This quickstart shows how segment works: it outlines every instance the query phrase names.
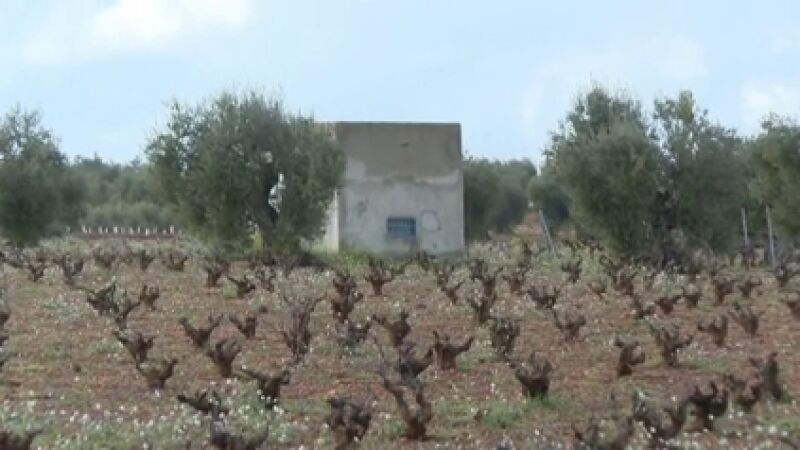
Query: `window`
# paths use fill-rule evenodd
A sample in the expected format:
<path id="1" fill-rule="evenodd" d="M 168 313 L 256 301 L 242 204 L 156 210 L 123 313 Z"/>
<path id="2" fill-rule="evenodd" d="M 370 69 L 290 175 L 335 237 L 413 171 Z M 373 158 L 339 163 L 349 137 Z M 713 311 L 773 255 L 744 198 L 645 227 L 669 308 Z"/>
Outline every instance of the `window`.
<path id="1" fill-rule="evenodd" d="M 411 238 L 416 237 L 416 219 L 412 217 L 389 217 L 387 220 L 387 236 L 391 238 Z"/>

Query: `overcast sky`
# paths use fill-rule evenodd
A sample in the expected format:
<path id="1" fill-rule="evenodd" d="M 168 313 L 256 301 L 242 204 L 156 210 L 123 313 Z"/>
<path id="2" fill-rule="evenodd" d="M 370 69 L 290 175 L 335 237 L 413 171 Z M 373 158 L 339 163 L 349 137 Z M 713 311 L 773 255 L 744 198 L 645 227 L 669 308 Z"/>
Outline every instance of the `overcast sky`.
<path id="1" fill-rule="evenodd" d="M 692 89 L 701 105 L 722 123 L 752 133 L 766 111 L 800 115 L 800 1 L 553 1 L 321 0 L 0 0 L 0 112 L 17 105 L 42 111 L 45 125 L 55 130 L 66 153 L 127 161 L 141 154 L 148 135 L 164 120 L 165 104 L 172 99 L 194 103 L 226 88 L 258 88 L 281 96 L 290 108 L 327 120 L 461 121 L 465 149 L 471 154 L 497 158 L 538 158 L 542 147 L 576 95 L 594 82 L 625 89 L 649 104 L 654 96 L 672 95 L 682 88 Z"/>

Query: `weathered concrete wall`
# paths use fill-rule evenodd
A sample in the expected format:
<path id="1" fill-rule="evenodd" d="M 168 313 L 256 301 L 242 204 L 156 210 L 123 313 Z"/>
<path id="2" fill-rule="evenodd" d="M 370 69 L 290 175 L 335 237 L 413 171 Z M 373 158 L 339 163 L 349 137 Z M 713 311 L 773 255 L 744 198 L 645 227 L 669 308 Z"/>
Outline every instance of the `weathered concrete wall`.
<path id="1" fill-rule="evenodd" d="M 390 255 L 424 250 L 436 254 L 462 253 L 464 246 L 463 181 L 460 124 L 381 123 L 339 122 L 333 124 L 335 138 L 345 152 L 347 160 L 343 186 L 339 193 L 336 207 L 339 248 L 350 248 Z M 416 221 L 416 238 L 392 238 L 387 235 L 387 221 L 388 217 L 414 217 Z"/>

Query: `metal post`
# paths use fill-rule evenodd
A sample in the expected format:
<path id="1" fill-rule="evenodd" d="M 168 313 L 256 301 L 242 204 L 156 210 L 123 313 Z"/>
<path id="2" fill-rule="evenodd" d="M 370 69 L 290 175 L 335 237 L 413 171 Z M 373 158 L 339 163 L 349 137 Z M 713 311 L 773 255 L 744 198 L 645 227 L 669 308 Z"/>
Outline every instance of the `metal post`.
<path id="1" fill-rule="evenodd" d="M 773 269 L 775 266 L 775 252 L 773 232 L 771 213 L 770 209 L 768 205 L 766 205 L 766 214 L 768 230 L 769 247 L 770 257 L 770 264 Z"/>
<path id="2" fill-rule="evenodd" d="M 546 219 L 543 211 L 539 208 L 539 214 L 540 222 L 544 231 L 550 253 L 554 255 L 555 252 L 553 243 L 550 234 Z"/>
<path id="3" fill-rule="evenodd" d="M 746 210 L 743 206 L 741 209 L 741 215 L 743 231 L 744 244 L 745 248 L 749 247 L 748 227 L 746 215 Z"/>

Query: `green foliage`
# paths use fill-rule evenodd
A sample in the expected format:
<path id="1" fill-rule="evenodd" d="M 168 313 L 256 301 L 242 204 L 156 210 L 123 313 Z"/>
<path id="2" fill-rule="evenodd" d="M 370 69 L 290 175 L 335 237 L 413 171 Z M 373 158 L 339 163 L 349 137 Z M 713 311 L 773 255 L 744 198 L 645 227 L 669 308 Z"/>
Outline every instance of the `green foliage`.
<path id="1" fill-rule="evenodd" d="M 223 93 L 209 102 L 192 107 L 176 103 L 171 106 L 169 122 L 149 142 L 146 151 L 163 199 L 173 207 L 183 225 L 208 241 L 240 242 L 248 240 L 254 227 L 260 232 L 267 246 L 296 246 L 300 240 L 316 237 L 321 230 L 326 210 L 339 183 L 343 169 L 343 156 L 329 138 L 323 127 L 308 118 L 286 112 L 281 102 L 251 92 L 240 96 L 230 93 Z"/>
<path id="2" fill-rule="evenodd" d="M 648 247 L 648 229 L 642 225 L 648 221 L 650 205 L 656 188 L 661 183 L 660 156 L 658 148 L 648 135 L 639 103 L 625 97 L 613 97 L 604 90 L 597 88 L 578 101 L 574 109 L 553 136 L 551 147 L 546 151 L 548 170 L 552 170 L 555 178 L 569 197 L 570 215 L 574 221 L 591 234 L 605 241 L 613 250 L 623 253 L 636 253 Z"/>
<path id="3" fill-rule="evenodd" d="M 540 414 L 554 411 L 563 410 L 572 406 L 565 400 L 556 396 L 548 396 L 543 398 L 533 399 L 527 398 L 521 402 L 517 401 L 503 401 L 491 400 L 479 405 L 477 417 L 480 417 L 480 421 L 484 426 L 494 429 L 510 429 L 524 424 L 533 412 L 536 411 Z M 473 418 L 477 415 L 473 414 Z"/>
<path id="4" fill-rule="evenodd" d="M 476 161 L 471 158 L 464 161 L 464 200 L 465 234 L 468 239 L 485 238 L 489 228 L 488 219 L 493 200 L 498 190 L 499 181 L 497 175 L 490 170 L 488 161 Z"/>
<path id="5" fill-rule="evenodd" d="M 755 175 L 752 185 L 753 190 L 757 197 L 771 206 L 773 210 L 773 218 L 777 228 L 788 235 L 795 236 L 800 234 L 800 126 L 787 118 L 771 117 L 762 123 L 762 133 L 753 141 L 753 160 Z"/>
<path id="6" fill-rule="evenodd" d="M 464 184 L 465 232 L 467 238 L 472 240 L 485 238 L 489 231 L 500 232 L 508 231 L 523 218 L 528 206 L 527 186 L 536 174 L 536 169 L 529 160 L 494 161 L 469 157 L 464 162 Z"/>
<path id="7" fill-rule="evenodd" d="M 604 241 L 611 249 L 624 254 L 641 254 L 650 252 L 677 232 L 682 243 L 705 246 L 717 250 L 728 250 L 736 241 L 739 231 L 739 209 L 752 201 L 747 190 L 749 173 L 747 147 L 734 131 L 712 122 L 705 111 L 698 108 L 691 92 L 681 92 L 677 97 L 656 100 L 652 120 L 647 120 L 639 103 L 624 95 L 613 95 L 597 86 L 578 100 L 556 132 L 546 152 L 545 176 L 531 183 L 531 196 L 545 208 L 548 215 L 563 219 L 565 207 L 577 228 Z M 654 225 L 653 208 L 658 190 L 669 192 L 674 202 L 674 230 L 668 231 Z"/>
<path id="8" fill-rule="evenodd" d="M 368 253 L 350 249 L 345 249 L 335 253 L 321 252 L 316 254 L 328 267 L 332 267 L 340 269 L 345 269 L 353 273 L 365 271 L 368 266 L 368 261 L 371 255 Z"/>
<path id="9" fill-rule="evenodd" d="M 710 122 L 706 111 L 699 110 L 691 93 L 685 90 L 674 99 L 656 100 L 654 117 L 657 134 L 664 159 L 664 170 L 669 186 L 677 200 L 677 225 L 691 244 L 707 245 L 716 250 L 729 249 L 740 233 L 739 221 L 740 209 L 747 200 L 746 164 L 743 141 L 734 131 Z"/>
<path id="10" fill-rule="evenodd" d="M 137 201 L 131 203 L 113 202 L 90 206 L 82 223 L 89 226 L 114 225 L 136 227 L 140 226 L 164 228 L 175 223 L 165 209 L 154 202 L 146 201 Z"/>
<path id="11" fill-rule="evenodd" d="M 505 402 L 491 405 L 486 411 L 481 422 L 490 428 L 499 429 L 508 429 L 521 421 L 526 412 L 524 407 L 509 402 Z"/>
<path id="12" fill-rule="evenodd" d="M 118 164 L 106 162 L 96 156 L 92 158 L 77 158 L 70 168 L 86 184 L 86 213 L 81 219 L 81 224 L 89 226 L 103 226 L 158 227 L 163 228 L 176 223 L 169 211 L 159 203 L 156 192 L 151 187 L 152 180 L 148 168 L 135 161 L 129 164 Z"/>
<path id="13" fill-rule="evenodd" d="M 533 202 L 534 208 L 539 209 L 544 213 L 549 227 L 554 231 L 569 220 L 569 198 L 558 183 L 554 174 L 550 171 L 544 171 L 537 177 L 531 178 L 528 188 L 530 200 Z"/>
<path id="14" fill-rule="evenodd" d="M 35 244 L 39 239 L 62 230 L 65 226 L 74 224 L 81 215 L 84 193 L 84 187 L 80 180 L 69 171 L 66 159 L 59 149 L 55 138 L 50 131 L 41 126 L 39 113 L 22 111 L 18 108 L 11 111 L 0 124 L 0 233 L 18 246 Z"/>

